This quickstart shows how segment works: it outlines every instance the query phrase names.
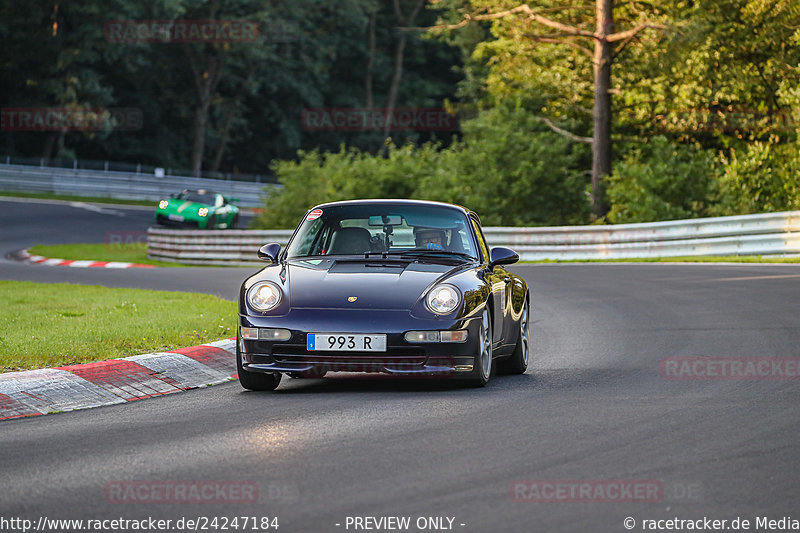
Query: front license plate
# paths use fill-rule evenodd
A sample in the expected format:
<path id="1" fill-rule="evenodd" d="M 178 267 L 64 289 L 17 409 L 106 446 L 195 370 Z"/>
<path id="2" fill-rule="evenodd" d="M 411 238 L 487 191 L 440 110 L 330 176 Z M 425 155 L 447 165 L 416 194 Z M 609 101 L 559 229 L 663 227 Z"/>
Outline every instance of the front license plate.
<path id="1" fill-rule="evenodd" d="M 168 215 L 168 219 L 175 221 L 184 221 L 184 217 L 182 215 L 170 214 Z"/>
<path id="2" fill-rule="evenodd" d="M 307 350 L 312 351 L 335 351 L 358 352 L 386 352 L 386 334 L 375 335 L 342 333 L 309 333 L 307 336 Z"/>

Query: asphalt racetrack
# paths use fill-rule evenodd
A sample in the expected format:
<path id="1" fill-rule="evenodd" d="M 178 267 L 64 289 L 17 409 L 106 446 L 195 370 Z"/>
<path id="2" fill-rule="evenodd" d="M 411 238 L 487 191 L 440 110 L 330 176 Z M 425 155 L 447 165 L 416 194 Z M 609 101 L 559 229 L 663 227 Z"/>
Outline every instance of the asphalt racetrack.
<path id="1" fill-rule="evenodd" d="M 464 532 L 603 532 L 642 531 L 647 519 L 748 520 L 754 532 L 757 517 L 800 519 L 800 435 L 799 382 L 772 374 L 770 379 L 667 379 L 664 362 L 683 357 L 780 358 L 800 356 L 800 265 L 617 265 L 520 265 L 515 269 L 525 276 L 533 291 L 533 362 L 524 376 L 496 376 L 486 389 L 467 389 L 433 380 L 407 380 L 334 374 L 331 379 L 284 380 L 276 393 L 244 392 L 236 382 L 129 404 L 0 422 L 0 516 L 57 519 L 277 517 L 281 533 L 359 531 L 355 517 L 411 517 L 407 531 L 433 531 L 436 524 Z M 102 242 L 108 230 L 140 231 L 149 226 L 153 212 L 115 207 L 123 216 L 59 204 L 0 202 L 0 250 L 3 254 L 38 243 Z M 0 260 L 0 278 L 206 292 L 234 299 L 239 284 L 253 268 L 84 269 L 23 264 Z M 173 501 L 146 503 L 113 491 L 134 481 L 152 486 L 167 482 L 229 482 L 258 490 L 255 501 L 224 501 L 229 492 L 199 503 Z M 618 487 L 657 487 L 656 494 L 611 493 Z"/>

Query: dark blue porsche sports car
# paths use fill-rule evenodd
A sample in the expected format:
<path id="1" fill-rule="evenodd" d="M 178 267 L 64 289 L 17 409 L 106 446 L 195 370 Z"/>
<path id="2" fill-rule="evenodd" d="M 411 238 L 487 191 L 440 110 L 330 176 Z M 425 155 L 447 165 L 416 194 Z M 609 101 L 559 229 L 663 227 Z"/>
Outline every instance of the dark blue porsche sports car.
<path id="1" fill-rule="evenodd" d="M 497 367 L 507 373 L 522 374 L 528 366 L 530 297 L 526 281 L 503 267 L 519 260 L 517 253 L 505 247 L 488 249 L 477 214 L 464 208 L 444 203 L 404 200 L 360 200 L 322 204 L 308 211 L 284 250 L 276 243 L 264 245 L 257 254 L 270 264 L 244 282 L 240 292 L 237 362 L 241 386 L 253 390 L 275 390 L 284 373 L 294 377 L 323 377 L 328 371 L 361 372 L 463 379 L 477 386 L 486 386 Z"/>

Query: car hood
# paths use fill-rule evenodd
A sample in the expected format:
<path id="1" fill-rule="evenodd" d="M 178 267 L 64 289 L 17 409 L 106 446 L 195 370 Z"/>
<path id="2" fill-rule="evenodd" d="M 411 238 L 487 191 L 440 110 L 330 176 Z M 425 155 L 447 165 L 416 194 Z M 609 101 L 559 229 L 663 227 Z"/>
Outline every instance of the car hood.
<path id="1" fill-rule="evenodd" d="M 205 207 L 211 209 L 211 206 L 206 204 L 201 203 L 182 200 L 173 199 L 169 204 L 168 208 L 175 211 L 177 213 L 183 214 L 192 213 L 196 213 L 198 209 Z"/>
<path id="2" fill-rule="evenodd" d="M 291 308 L 389 309 L 394 310 L 400 309 L 410 310 L 428 287 L 464 269 L 468 265 L 402 261 L 317 259 L 301 260 L 294 259 L 287 262 L 286 275 Z"/>

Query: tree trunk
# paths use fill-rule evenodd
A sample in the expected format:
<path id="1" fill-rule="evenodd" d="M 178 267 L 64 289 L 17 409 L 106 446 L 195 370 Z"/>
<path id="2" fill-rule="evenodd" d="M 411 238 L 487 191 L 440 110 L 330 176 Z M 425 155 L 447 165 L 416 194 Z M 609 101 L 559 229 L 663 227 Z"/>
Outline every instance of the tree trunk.
<path id="1" fill-rule="evenodd" d="M 231 126 L 236 113 L 236 110 L 239 104 L 239 95 L 238 95 L 232 99 L 229 109 L 227 110 L 223 127 L 219 135 L 220 139 L 210 169 L 213 173 L 219 171 L 226 147 L 228 139 L 229 139 Z"/>
<path id="2" fill-rule="evenodd" d="M 365 71 L 364 85 L 365 87 L 365 107 L 370 110 L 374 107 L 373 94 L 373 80 L 372 73 L 376 48 L 376 10 L 370 13 L 368 27 L 368 50 Z"/>
<path id="3" fill-rule="evenodd" d="M 596 0 L 596 17 L 598 38 L 595 39 L 593 63 L 594 73 L 594 90 L 592 164 L 592 196 L 593 212 L 598 216 L 604 216 L 608 209 L 604 192 L 604 178 L 611 173 L 612 153 L 611 131 L 612 121 L 611 78 L 612 44 L 605 37 L 613 32 L 613 0 Z"/>
<path id="4" fill-rule="evenodd" d="M 193 128 L 193 137 L 191 159 L 191 168 L 193 176 L 199 177 L 201 172 L 204 153 L 209 110 L 213 96 L 221 77 L 222 60 L 213 49 L 206 48 L 206 51 L 210 52 L 207 58 L 207 65 L 204 69 L 200 59 L 191 45 L 185 45 L 184 49 L 194 80 L 197 97 L 197 104 L 195 108 L 195 116 Z"/>
<path id="5" fill-rule="evenodd" d="M 396 101 L 403 72 L 404 53 L 407 41 L 407 33 L 403 28 L 412 26 L 420 10 L 423 6 L 425 0 L 418 0 L 412 8 L 410 13 L 404 17 L 402 12 L 400 0 L 394 0 L 394 9 L 397 21 L 400 26 L 400 35 L 395 45 L 393 62 L 394 70 L 387 99 L 385 112 L 387 120 L 392 115 Z M 389 137 L 390 126 L 388 120 L 383 131 L 384 141 L 382 150 L 383 154 L 387 153 L 386 141 Z"/>
<path id="6" fill-rule="evenodd" d="M 402 33 L 395 45 L 393 64 L 394 62 L 394 70 L 390 85 L 385 111 L 387 119 L 392 115 L 395 106 L 403 71 L 404 52 L 407 40 L 407 35 Z M 388 139 L 390 130 L 390 122 L 387 120 L 383 132 L 384 139 Z"/>
<path id="7" fill-rule="evenodd" d="M 204 153 L 209 104 L 208 100 L 201 101 L 195 109 L 195 116 L 193 130 L 193 140 L 191 158 L 191 165 L 192 175 L 196 177 L 200 177 L 202 169 L 202 162 Z"/>

